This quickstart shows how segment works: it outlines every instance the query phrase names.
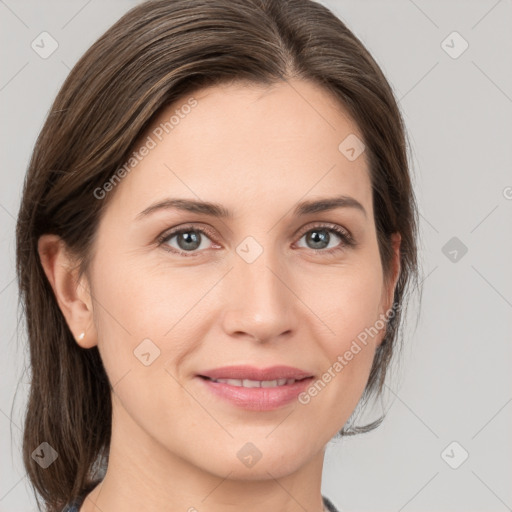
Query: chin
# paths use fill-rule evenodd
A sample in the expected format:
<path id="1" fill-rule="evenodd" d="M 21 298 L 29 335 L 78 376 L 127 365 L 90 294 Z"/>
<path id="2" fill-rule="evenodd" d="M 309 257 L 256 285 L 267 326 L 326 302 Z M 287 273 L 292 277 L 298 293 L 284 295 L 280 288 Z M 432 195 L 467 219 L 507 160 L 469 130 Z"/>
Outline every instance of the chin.
<path id="1" fill-rule="evenodd" d="M 272 446 L 267 438 L 265 447 L 263 439 L 260 443 L 255 439 L 254 444 L 249 441 L 237 444 L 236 448 L 226 448 L 226 453 L 233 453 L 233 458 L 219 457 L 215 459 L 219 461 L 215 468 L 215 473 L 223 477 L 229 474 L 229 479 L 252 481 L 257 480 L 266 480 L 283 477 L 298 471 L 307 461 L 307 453 L 304 453 L 304 446 Z M 211 460 L 215 460 L 213 455 Z"/>

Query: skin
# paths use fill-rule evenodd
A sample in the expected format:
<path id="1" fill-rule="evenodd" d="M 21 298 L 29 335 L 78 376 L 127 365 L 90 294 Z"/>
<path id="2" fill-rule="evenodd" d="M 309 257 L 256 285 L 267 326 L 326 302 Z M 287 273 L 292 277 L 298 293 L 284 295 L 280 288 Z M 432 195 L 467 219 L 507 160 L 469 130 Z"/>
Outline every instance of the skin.
<path id="1" fill-rule="evenodd" d="M 89 494 L 80 511 L 257 511 L 268 510 L 321 512 L 321 471 L 326 445 L 348 420 L 365 388 L 376 348 L 385 334 L 383 329 L 305 406 L 296 401 L 272 411 L 259 412 L 243 410 L 211 394 L 196 376 L 202 370 L 234 364 L 247 364 L 260 367 L 284 364 L 304 369 L 319 377 L 350 347 L 354 339 L 390 308 L 399 270 L 399 234 L 393 238 L 395 259 L 391 281 L 385 282 L 378 249 L 366 152 L 351 162 L 337 148 L 350 133 L 363 138 L 357 126 L 334 98 L 316 84 L 297 80 L 269 87 L 237 84 L 210 87 L 193 94 L 198 104 L 110 193 L 114 195 L 99 225 L 91 271 L 78 284 L 73 281 L 73 261 L 56 235 L 44 235 L 39 242 L 41 261 L 68 324 L 79 345 L 86 349 L 97 345 L 113 388 L 113 428 L 109 467 L 104 481 Z M 148 206 L 167 197 L 198 199 L 219 203 L 233 212 L 231 220 L 176 210 L 160 210 L 139 221 L 135 217 Z M 354 208 L 340 208 L 299 217 L 292 214 L 298 201 L 332 197 L 341 194 L 353 197 L 363 205 L 367 215 Z M 210 229 L 213 236 L 199 234 L 202 245 L 183 256 L 166 250 L 187 248 L 177 235 L 158 246 L 157 236 L 189 223 Z M 305 236 L 315 227 L 326 223 L 347 229 L 358 245 L 344 248 L 342 239 L 330 231 L 329 247 L 315 251 L 314 241 Z M 147 367 L 135 357 L 133 351 L 147 337 L 160 349 L 160 355 Z M 235 250 L 250 235 L 264 250 L 256 260 L 248 264 Z M 252 468 L 242 464 L 236 453 L 248 442 L 254 443 L 263 456 Z M 185 102 L 186 98 L 165 110 L 134 147 Z M 329 255 L 326 251 L 336 246 L 341 249 Z"/>

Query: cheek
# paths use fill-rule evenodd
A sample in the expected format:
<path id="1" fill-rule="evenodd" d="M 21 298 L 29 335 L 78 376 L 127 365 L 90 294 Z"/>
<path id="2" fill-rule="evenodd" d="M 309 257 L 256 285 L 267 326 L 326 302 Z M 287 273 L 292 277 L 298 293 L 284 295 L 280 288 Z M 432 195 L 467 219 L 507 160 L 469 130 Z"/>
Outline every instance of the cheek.
<path id="1" fill-rule="evenodd" d="M 180 282 L 186 280 L 179 272 L 169 272 L 158 275 L 150 269 L 143 267 L 135 261 L 120 256 L 119 258 L 102 258 L 102 266 L 98 265 L 95 276 L 95 296 L 96 302 L 95 315 L 98 319 L 105 338 L 112 339 L 123 338 L 135 344 L 147 337 L 162 337 L 190 307 L 189 303 L 197 299 L 197 290 Z"/>
<path id="2" fill-rule="evenodd" d="M 320 391 L 325 399 L 324 403 L 338 412 L 338 421 L 345 421 L 359 400 L 367 382 L 373 361 L 377 342 L 381 339 L 384 333 L 384 325 L 380 317 L 380 304 L 382 293 L 382 274 L 378 261 L 367 265 L 340 270 L 336 276 L 324 282 L 323 293 L 315 292 L 308 295 L 308 304 L 313 304 L 323 323 L 322 332 L 326 333 L 319 337 L 326 357 L 325 370 L 321 378 L 322 383 L 317 386 L 320 390 L 325 383 L 327 393 Z"/>
<path id="3" fill-rule="evenodd" d="M 366 265 L 362 264 L 349 266 L 339 269 L 332 270 L 324 276 L 316 276 L 314 287 L 303 285 L 305 301 L 319 318 L 325 327 L 326 334 L 325 339 L 328 343 L 328 348 L 332 356 L 347 349 L 351 341 L 373 326 L 378 319 L 381 308 L 381 300 L 383 288 L 381 269 L 378 262 Z"/>
<path id="4" fill-rule="evenodd" d="M 95 268 L 94 315 L 98 333 L 98 343 L 101 356 L 112 385 L 124 378 L 137 379 L 148 384 L 140 389 L 156 389 L 152 379 L 163 379 L 168 385 L 173 378 L 165 371 L 172 371 L 173 363 L 187 355 L 194 347 L 194 340 L 202 338 L 198 334 L 205 324 L 204 306 L 201 300 L 211 288 L 213 276 L 200 275 L 192 267 L 162 271 L 160 265 L 157 271 L 147 266 L 143 267 L 121 256 L 113 257 L 112 252 Z M 148 399 L 154 402 L 154 397 L 143 397 L 143 401 Z"/>

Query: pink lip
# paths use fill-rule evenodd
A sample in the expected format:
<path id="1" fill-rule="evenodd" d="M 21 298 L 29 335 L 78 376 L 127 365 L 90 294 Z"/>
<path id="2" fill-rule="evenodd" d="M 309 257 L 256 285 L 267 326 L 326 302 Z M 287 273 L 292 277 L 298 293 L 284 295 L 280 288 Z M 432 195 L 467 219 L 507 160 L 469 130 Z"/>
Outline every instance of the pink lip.
<path id="1" fill-rule="evenodd" d="M 293 367 L 280 365 L 261 369 L 255 367 L 244 365 L 239 365 L 235 366 L 229 366 L 207 370 L 200 372 L 199 376 L 208 377 L 212 379 L 240 379 L 261 380 L 292 379 L 297 380 L 312 376 L 311 373 Z"/>
<path id="2" fill-rule="evenodd" d="M 205 377 L 197 376 L 198 380 L 204 383 L 208 390 L 237 406 L 252 411 L 267 411 L 279 408 L 294 401 L 298 395 L 308 387 L 313 379 L 313 376 L 291 384 L 281 386 L 261 388 L 262 387 L 248 388 L 237 386 L 233 386 L 226 383 L 215 382 Z M 273 379 L 260 379 L 263 380 L 275 380 Z"/>
<path id="3" fill-rule="evenodd" d="M 275 366 L 262 369 L 244 365 L 240 366 L 230 366 L 203 371 L 197 376 L 204 384 L 208 390 L 237 406 L 251 411 L 266 411 L 275 409 L 290 403 L 295 400 L 297 396 L 309 386 L 314 377 L 311 373 L 289 366 Z M 244 379 L 264 381 L 283 379 L 297 379 L 296 383 L 272 387 L 260 387 L 248 388 L 240 386 L 235 386 L 225 383 L 215 382 L 209 379 Z"/>

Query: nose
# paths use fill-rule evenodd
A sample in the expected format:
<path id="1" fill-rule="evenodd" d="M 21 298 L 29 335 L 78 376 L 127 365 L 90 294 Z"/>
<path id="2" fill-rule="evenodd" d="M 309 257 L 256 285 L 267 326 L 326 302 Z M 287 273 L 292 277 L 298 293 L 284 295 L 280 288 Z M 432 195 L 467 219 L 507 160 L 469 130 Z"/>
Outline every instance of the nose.
<path id="1" fill-rule="evenodd" d="M 299 302 L 292 291 L 293 287 L 290 272 L 273 258 L 267 257 L 267 251 L 264 251 L 255 262 L 249 263 L 240 258 L 235 263 L 224 284 L 227 296 L 226 301 L 223 306 L 222 322 L 224 331 L 231 337 L 253 339 L 261 343 L 267 343 L 291 335 L 296 327 L 299 316 L 297 310 Z"/>

